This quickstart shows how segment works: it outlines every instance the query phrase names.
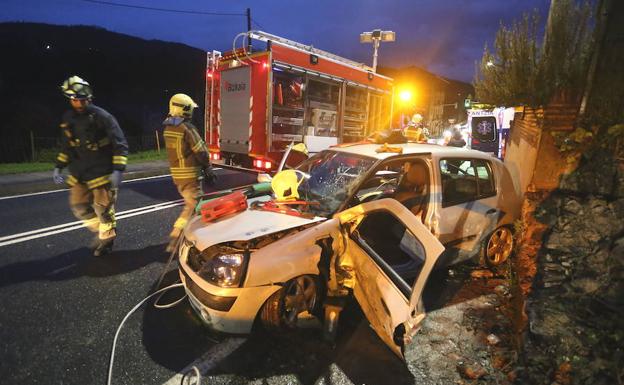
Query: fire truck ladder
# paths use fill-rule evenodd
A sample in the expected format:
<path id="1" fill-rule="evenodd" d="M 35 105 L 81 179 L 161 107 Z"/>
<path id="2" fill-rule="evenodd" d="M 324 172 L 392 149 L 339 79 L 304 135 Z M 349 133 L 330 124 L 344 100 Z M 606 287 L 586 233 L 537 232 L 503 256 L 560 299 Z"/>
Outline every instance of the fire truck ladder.
<path id="1" fill-rule="evenodd" d="M 355 67 L 364 71 L 374 72 L 372 67 L 370 67 L 362 63 L 356 62 L 334 54 L 315 48 L 311 45 L 307 45 L 284 38 L 268 33 L 261 31 L 250 31 L 249 36 L 253 39 L 265 42 L 269 41 L 273 41 L 285 46 L 307 52 L 330 60 L 348 65 L 352 67 Z"/>

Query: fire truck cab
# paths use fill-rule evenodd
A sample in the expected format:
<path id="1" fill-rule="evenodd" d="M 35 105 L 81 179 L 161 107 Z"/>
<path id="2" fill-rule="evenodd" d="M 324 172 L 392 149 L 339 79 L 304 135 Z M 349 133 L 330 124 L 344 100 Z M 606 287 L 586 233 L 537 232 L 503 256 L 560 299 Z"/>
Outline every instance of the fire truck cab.
<path id="1" fill-rule="evenodd" d="M 286 147 L 291 143 L 304 143 L 312 154 L 337 144 L 362 140 L 374 132 L 390 128 L 392 110 L 393 79 L 374 73 L 370 67 L 309 46 L 260 31 L 252 31 L 246 34 L 252 45 L 221 54 L 216 51 L 208 53 L 207 68 L 205 121 L 206 139 L 213 161 L 222 159 L 224 163 L 267 171 L 275 170 Z M 263 44 L 263 50 L 253 50 Z"/>

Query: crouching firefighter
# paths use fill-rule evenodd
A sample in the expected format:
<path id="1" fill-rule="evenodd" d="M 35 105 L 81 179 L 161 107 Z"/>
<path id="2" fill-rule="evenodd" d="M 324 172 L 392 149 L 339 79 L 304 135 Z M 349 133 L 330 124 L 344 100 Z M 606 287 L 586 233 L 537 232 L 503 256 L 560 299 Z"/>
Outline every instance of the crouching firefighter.
<path id="1" fill-rule="evenodd" d="M 115 204 L 118 190 L 127 161 L 128 146 L 124 134 L 116 120 L 110 113 L 92 103 L 93 94 L 89 83 L 77 76 L 73 76 L 62 83 L 61 90 L 68 99 L 72 108 L 63 115 L 61 126 L 62 136 L 61 152 L 57 155 L 53 178 L 56 184 L 63 183 L 62 171 L 67 165 L 70 173 L 66 181 L 70 188 L 70 206 L 74 215 L 85 223 L 88 228 L 97 235 L 91 246 L 95 256 L 102 256 L 111 252 L 116 235 Z"/>
<path id="2" fill-rule="evenodd" d="M 164 129 L 163 135 L 165 139 L 171 175 L 174 183 L 184 200 L 185 205 L 180 215 L 173 225 L 167 251 L 172 252 L 182 231 L 193 212 L 198 202 L 198 198 L 202 193 L 199 178 L 202 173 L 205 175 L 206 181 L 209 185 L 214 185 L 216 178 L 211 166 L 208 151 L 196 128 L 191 122 L 193 112 L 197 105 L 190 97 L 184 94 L 176 94 L 170 99 L 168 117 L 163 121 Z"/>

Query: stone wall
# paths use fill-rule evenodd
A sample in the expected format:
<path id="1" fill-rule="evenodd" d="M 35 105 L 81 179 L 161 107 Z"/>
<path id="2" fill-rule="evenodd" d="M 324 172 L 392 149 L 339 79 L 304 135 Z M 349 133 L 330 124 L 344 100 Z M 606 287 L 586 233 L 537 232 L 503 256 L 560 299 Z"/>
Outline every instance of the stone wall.
<path id="1" fill-rule="evenodd" d="M 528 324 L 523 355 L 526 363 L 518 382 L 541 383 L 618 384 L 624 380 L 624 281 L 624 166 L 617 140 L 598 137 L 583 156 L 577 169 L 562 178 L 558 189 L 551 192 L 528 197 L 533 200 L 535 224 L 529 219 L 525 224 L 528 230 L 538 228 L 537 234 L 542 238 L 541 246 L 535 256 L 536 272 L 526 304 Z"/>

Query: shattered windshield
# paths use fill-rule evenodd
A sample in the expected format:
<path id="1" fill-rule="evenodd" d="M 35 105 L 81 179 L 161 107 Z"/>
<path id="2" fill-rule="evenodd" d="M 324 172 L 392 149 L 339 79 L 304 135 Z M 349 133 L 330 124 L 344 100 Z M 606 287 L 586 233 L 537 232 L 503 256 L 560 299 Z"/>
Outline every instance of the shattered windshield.
<path id="1" fill-rule="evenodd" d="M 371 169 L 376 159 L 341 152 L 323 151 L 300 164 L 297 169 L 305 173 L 309 176 L 299 187 L 299 193 L 302 198 L 311 201 L 318 201 L 319 205 L 311 205 L 310 210 L 317 216 L 328 216 L 335 212 L 347 197 L 350 191 L 359 181 L 361 176 Z"/>

